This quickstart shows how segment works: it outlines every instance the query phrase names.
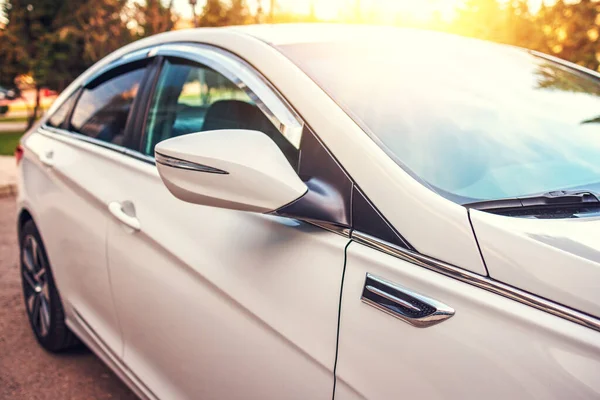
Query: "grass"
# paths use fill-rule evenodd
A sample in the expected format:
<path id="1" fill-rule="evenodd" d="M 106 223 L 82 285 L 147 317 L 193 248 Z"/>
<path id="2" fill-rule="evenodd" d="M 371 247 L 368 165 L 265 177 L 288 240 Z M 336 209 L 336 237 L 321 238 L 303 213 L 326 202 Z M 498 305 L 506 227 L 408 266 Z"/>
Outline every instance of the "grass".
<path id="1" fill-rule="evenodd" d="M 10 132 L 0 132 L 0 155 L 13 155 L 15 149 L 18 144 L 19 140 L 24 132 L 20 131 L 12 131 Z"/>

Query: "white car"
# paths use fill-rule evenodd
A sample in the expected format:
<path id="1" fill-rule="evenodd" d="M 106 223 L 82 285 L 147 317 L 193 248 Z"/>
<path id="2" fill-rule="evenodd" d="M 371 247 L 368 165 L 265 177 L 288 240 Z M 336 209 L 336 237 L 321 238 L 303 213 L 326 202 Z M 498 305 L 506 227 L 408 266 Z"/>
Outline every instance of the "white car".
<path id="1" fill-rule="evenodd" d="M 127 45 L 93 66 L 64 91 L 46 115 L 23 138 L 16 154 L 19 164 L 18 226 L 24 293 L 31 326 L 40 344 L 49 351 L 62 351 L 83 341 L 142 398 L 151 399 L 498 399 L 591 399 L 600 397 L 600 233 L 600 98 L 599 74 L 527 50 L 431 32 L 385 28 L 349 26 L 289 25 L 190 30 L 161 34 Z"/>

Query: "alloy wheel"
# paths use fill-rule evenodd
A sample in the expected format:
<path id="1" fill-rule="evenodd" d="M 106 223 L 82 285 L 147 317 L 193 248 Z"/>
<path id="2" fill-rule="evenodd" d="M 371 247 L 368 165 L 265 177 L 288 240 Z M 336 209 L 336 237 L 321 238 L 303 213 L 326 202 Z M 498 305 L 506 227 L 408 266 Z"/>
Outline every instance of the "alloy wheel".
<path id="1" fill-rule="evenodd" d="M 50 296 L 49 294 L 47 266 L 39 245 L 37 241 L 33 235 L 28 235 L 24 238 L 21 253 L 21 270 L 23 278 L 23 284 L 26 306 L 29 317 L 36 334 L 40 337 L 44 337 L 48 335 L 50 328 L 51 317 L 50 308 Z"/>

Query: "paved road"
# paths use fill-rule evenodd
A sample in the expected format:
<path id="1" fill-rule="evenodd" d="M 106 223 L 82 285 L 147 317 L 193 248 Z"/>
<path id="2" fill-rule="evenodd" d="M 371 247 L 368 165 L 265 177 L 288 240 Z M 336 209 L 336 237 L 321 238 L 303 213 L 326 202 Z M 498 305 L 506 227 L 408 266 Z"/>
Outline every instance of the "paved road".
<path id="1" fill-rule="evenodd" d="M 25 131 L 26 125 L 26 123 L 22 122 L 3 122 L 1 123 L 0 124 L 0 135 L 2 132 L 9 131 L 7 132 L 16 131 Z"/>
<path id="2" fill-rule="evenodd" d="M 115 399 L 132 400 L 136 398 L 132 393 L 99 359 L 87 350 L 57 355 L 47 353 L 38 346 L 28 324 L 22 297 L 19 273 L 17 265 L 18 257 L 15 222 L 16 216 L 13 197 L 0 198 L 0 400 L 22 400 Z"/>

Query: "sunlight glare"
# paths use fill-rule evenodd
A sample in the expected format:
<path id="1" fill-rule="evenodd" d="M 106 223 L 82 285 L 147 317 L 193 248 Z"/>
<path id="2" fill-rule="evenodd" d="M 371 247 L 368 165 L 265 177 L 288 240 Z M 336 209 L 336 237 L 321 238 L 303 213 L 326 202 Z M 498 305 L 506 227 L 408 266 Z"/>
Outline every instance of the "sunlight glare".
<path id="1" fill-rule="evenodd" d="M 315 9 L 315 13 L 318 18 L 328 20 L 334 19 L 341 16 L 346 16 L 355 15 L 358 6 L 361 14 L 369 14 L 373 13 L 377 15 L 382 23 L 388 23 L 393 22 L 395 18 L 400 17 L 418 22 L 426 22 L 431 20 L 434 14 L 438 13 L 441 19 L 448 21 L 452 19 L 456 8 L 463 3 L 464 0 L 312 0 Z M 302 13 L 310 10 L 311 0 L 300 1 L 296 0 L 279 0 L 282 8 L 287 4 L 293 5 L 294 12 Z"/>

